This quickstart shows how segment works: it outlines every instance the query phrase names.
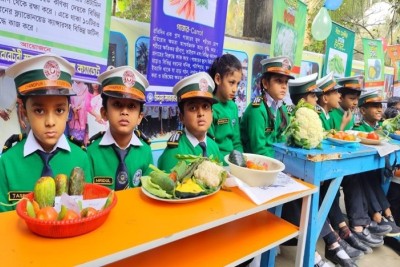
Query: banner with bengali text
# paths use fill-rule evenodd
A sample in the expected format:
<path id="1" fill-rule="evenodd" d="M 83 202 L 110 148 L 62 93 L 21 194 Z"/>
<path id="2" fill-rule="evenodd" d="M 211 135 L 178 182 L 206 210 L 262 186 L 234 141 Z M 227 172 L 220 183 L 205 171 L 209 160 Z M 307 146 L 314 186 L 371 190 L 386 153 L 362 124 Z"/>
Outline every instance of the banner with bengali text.
<path id="1" fill-rule="evenodd" d="M 0 4 L 0 68 L 5 68 L 17 61 L 35 55 L 43 53 L 52 53 L 60 55 L 70 61 L 75 67 L 76 73 L 73 79 L 85 81 L 96 81 L 98 75 L 106 69 L 107 65 L 111 11 L 111 1 L 89 0 L 2 0 Z"/>
<path id="2" fill-rule="evenodd" d="M 300 72 L 301 61 L 304 45 L 304 39 L 306 23 L 307 7 L 304 3 L 298 0 L 274 0 L 273 7 L 272 29 L 271 38 L 271 57 L 283 56 L 287 56 L 292 59 L 294 65 L 292 72 L 299 74 Z"/>
<path id="3" fill-rule="evenodd" d="M 214 59 L 222 54 L 224 42 L 225 25 L 228 0 L 188 1 L 152 0 L 152 6 L 150 32 L 149 63 L 147 71 L 147 75 L 150 85 L 150 92 L 155 86 L 158 91 L 163 91 L 171 92 L 171 87 L 181 79 L 194 73 L 207 70 L 211 65 Z"/>
<path id="4" fill-rule="evenodd" d="M 326 50 L 324 61 L 322 76 L 324 76 L 329 73 L 333 71 L 335 77 L 339 78 L 344 77 L 349 77 L 351 74 L 353 54 L 354 45 L 355 37 L 355 32 L 344 27 L 332 21 L 332 29 L 330 34 L 327 39 L 326 44 Z"/>
<path id="5" fill-rule="evenodd" d="M 364 38 L 362 38 L 364 55 L 364 70 L 365 74 L 364 79 L 366 89 L 378 89 L 383 91 L 384 87 L 384 55 L 382 41 L 380 40 L 375 40 Z"/>
<path id="6" fill-rule="evenodd" d="M 394 73 L 394 81 L 395 83 L 399 83 L 400 81 L 400 45 L 390 45 L 388 46 L 387 47 L 387 53 L 390 58 L 392 62 L 392 64 L 395 70 Z"/>

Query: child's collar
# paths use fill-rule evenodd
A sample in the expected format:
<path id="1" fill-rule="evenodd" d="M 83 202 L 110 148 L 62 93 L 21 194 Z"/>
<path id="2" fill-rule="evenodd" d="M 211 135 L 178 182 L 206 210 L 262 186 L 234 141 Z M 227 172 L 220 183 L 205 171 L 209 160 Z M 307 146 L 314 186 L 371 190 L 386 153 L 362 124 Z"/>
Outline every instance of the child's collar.
<path id="1" fill-rule="evenodd" d="M 188 128 L 184 128 L 184 131 L 189 141 L 192 145 L 194 147 L 195 147 L 202 141 L 206 143 L 206 139 L 207 137 L 205 132 L 204 134 L 204 138 L 203 140 L 199 140 L 192 134 L 186 129 Z"/>
<path id="2" fill-rule="evenodd" d="M 45 151 L 36 139 L 31 129 L 27 137 L 26 144 L 25 142 L 23 153 L 24 157 L 25 157 L 33 153 L 38 150 Z M 64 150 L 71 151 L 70 146 L 64 134 L 62 135 L 61 135 L 59 139 L 53 148 L 51 152 L 52 152 L 57 148 L 63 149 Z"/>
<path id="3" fill-rule="evenodd" d="M 270 107 L 274 104 L 276 108 L 276 110 L 280 108 L 282 106 L 283 102 L 283 100 L 277 100 L 279 101 L 274 100 L 266 91 L 265 95 L 265 99 L 268 106 L 269 107 Z"/>
<path id="4" fill-rule="evenodd" d="M 131 145 L 136 146 L 142 146 L 142 144 L 138 137 L 132 132 L 132 136 L 130 142 L 128 146 L 124 148 L 119 147 L 119 146 L 112 135 L 110 129 L 108 128 L 101 140 L 99 144 L 101 146 L 107 146 L 115 144 L 115 145 L 121 149 L 125 149 L 129 146 Z"/>

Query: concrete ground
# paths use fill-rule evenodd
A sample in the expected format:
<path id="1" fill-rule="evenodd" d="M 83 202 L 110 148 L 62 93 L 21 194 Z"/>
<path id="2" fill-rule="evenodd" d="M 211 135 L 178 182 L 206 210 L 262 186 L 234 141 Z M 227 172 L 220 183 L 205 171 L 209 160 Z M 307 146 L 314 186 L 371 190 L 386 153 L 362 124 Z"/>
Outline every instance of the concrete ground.
<path id="1" fill-rule="evenodd" d="M 374 249 L 372 254 L 365 255 L 355 263 L 360 267 L 370 267 L 374 266 L 381 267 L 389 267 L 400 266 L 400 257 L 397 253 L 387 246 L 383 245 L 383 246 Z M 286 267 L 295 266 L 296 247 L 286 246 L 280 246 L 280 254 L 276 258 L 276 267 Z M 317 250 L 322 257 L 324 255 L 325 245 L 322 239 L 317 242 Z M 333 262 L 331 265 L 334 266 Z"/>
<path id="2" fill-rule="evenodd" d="M 400 266 L 400 255 L 393 250 L 389 247 L 385 245 L 377 248 L 373 248 L 373 253 L 364 256 L 359 259 L 356 263 L 359 267 L 371 267 L 375 266 L 380 267 L 389 267 Z M 280 254 L 276 258 L 276 267 L 289 267 L 295 265 L 296 247 L 292 246 L 280 246 Z M 322 257 L 324 258 L 325 246 L 324 240 L 320 239 L 317 244 L 317 250 Z M 341 192 L 340 204 L 342 211 L 344 211 L 343 194 Z M 332 262 L 331 264 L 333 267 L 334 265 Z"/>

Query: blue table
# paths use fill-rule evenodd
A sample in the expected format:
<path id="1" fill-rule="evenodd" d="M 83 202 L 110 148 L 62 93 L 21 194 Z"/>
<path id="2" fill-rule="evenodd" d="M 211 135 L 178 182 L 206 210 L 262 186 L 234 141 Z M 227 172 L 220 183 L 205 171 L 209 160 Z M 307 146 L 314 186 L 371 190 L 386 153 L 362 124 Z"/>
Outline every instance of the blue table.
<path id="1" fill-rule="evenodd" d="M 319 186 L 322 181 L 329 180 L 333 180 L 320 207 L 319 202 L 319 192 L 315 193 L 312 197 L 310 210 L 309 229 L 306 242 L 306 248 L 304 262 L 304 266 L 314 266 L 314 253 L 316 249 L 316 244 L 324 222 L 326 219 L 332 203 L 341 183 L 343 176 L 386 167 L 385 166 L 385 157 L 380 157 L 377 151 L 373 148 L 358 144 L 352 147 L 336 146 L 324 142 L 321 149 L 315 149 L 309 150 L 291 147 L 288 147 L 285 143 L 274 144 L 275 154 L 275 158 L 281 161 L 285 164 L 285 172 L 302 179 L 314 185 Z M 396 156 L 400 151 L 388 155 L 389 162 L 393 164 Z M 400 144 L 396 141 L 392 143 Z"/>

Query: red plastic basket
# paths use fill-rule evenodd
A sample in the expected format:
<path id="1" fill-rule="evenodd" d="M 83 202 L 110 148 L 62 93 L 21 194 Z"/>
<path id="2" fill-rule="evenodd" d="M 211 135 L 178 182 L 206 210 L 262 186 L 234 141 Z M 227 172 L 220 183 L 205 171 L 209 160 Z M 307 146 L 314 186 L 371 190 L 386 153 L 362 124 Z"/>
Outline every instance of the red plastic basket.
<path id="1" fill-rule="evenodd" d="M 17 204 L 16 211 L 19 216 L 24 219 L 29 229 L 36 234 L 46 237 L 57 238 L 73 237 L 87 233 L 96 229 L 104 223 L 108 216 L 111 210 L 117 204 L 117 196 L 114 194 L 114 199 L 110 206 L 94 215 L 89 217 L 65 221 L 43 221 L 28 216 L 26 210 L 26 205 L 27 201 L 23 200 Z M 100 185 L 92 184 L 85 184 L 83 198 L 86 199 L 102 198 L 107 197 L 111 190 L 111 189 Z M 33 192 L 26 195 L 25 197 L 31 200 L 33 199 Z"/>

